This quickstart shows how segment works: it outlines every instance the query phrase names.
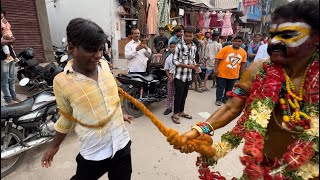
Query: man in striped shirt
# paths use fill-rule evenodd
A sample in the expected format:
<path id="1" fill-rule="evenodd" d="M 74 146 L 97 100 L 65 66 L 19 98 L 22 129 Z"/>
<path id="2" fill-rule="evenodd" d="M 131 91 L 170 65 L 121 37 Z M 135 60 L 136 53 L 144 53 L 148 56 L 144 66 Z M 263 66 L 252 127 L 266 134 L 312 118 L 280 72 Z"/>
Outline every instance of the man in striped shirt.
<path id="1" fill-rule="evenodd" d="M 177 116 L 183 117 L 188 119 L 192 119 L 192 117 L 184 112 L 184 108 L 186 99 L 188 92 L 189 84 L 192 79 L 192 69 L 199 71 L 199 65 L 196 65 L 195 60 L 196 52 L 197 48 L 193 41 L 195 31 L 195 27 L 188 27 L 184 29 L 184 34 L 182 42 L 178 43 L 175 50 L 173 59 L 173 63 L 176 67 L 174 79 L 175 92 L 174 101 L 174 113 L 171 117 L 174 123 L 180 124 L 179 117 Z"/>
<path id="2" fill-rule="evenodd" d="M 133 117 L 122 114 L 120 99 L 118 93 L 117 85 L 106 61 L 101 59 L 106 38 L 104 31 L 94 22 L 80 18 L 77 18 L 70 21 L 67 27 L 68 50 L 73 55 L 73 60 L 69 61 L 63 72 L 57 75 L 54 80 L 53 85 L 56 101 L 60 111 L 60 116 L 55 125 L 56 133 L 50 147 L 41 160 L 42 167 L 47 167 L 51 166 L 52 161 L 66 135 L 75 127 L 75 131 L 80 141 L 80 152 L 76 158 L 77 164 L 76 174 L 70 180 L 81 180 L 98 179 L 107 172 L 110 180 L 130 180 L 132 171 L 131 156 L 131 152 L 130 148 L 131 142 L 127 129 L 125 128 L 124 121 L 131 122 Z"/>

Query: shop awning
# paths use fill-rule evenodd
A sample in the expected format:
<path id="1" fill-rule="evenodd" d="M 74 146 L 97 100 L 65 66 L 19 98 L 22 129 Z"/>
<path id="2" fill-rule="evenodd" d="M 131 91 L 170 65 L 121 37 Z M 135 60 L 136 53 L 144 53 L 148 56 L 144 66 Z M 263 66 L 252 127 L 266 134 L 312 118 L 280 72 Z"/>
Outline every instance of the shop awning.
<path id="1" fill-rule="evenodd" d="M 190 7 L 196 7 L 194 4 L 196 3 L 190 0 L 171 0 L 171 5 L 174 6 L 180 6 L 181 9 L 181 6 Z"/>
<path id="2" fill-rule="evenodd" d="M 230 10 L 230 12 L 237 15 L 241 17 L 242 16 L 244 16 L 244 13 L 242 11 L 234 10 Z"/>
<path id="3" fill-rule="evenodd" d="M 251 19 L 247 19 L 246 24 L 257 24 L 261 22 L 259 21 L 253 20 Z"/>
<path id="4" fill-rule="evenodd" d="M 219 10 L 223 10 L 221 8 L 215 7 L 211 5 L 211 4 L 207 2 L 202 0 L 198 0 L 196 4 L 195 2 L 195 5 L 200 7 L 212 10 L 217 10 L 218 11 Z"/>
<path id="5" fill-rule="evenodd" d="M 238 8 L 239 2 L 239 0 L 217 0 L 213 1 L 215 2 L 215 7 L 222 8 L 220 9 L 226 10 L 231 9 Z"/>
<path id="6" fill-rule="evenodd" d="M 201 6 L 200 7 L 198 1 L 196 4 L 194 0 L 171 0 L 171 6 L 175 8 L 182 8 L 188 11 L 198 11 L 204 8 L 209 8 L 205 5 Z"/>

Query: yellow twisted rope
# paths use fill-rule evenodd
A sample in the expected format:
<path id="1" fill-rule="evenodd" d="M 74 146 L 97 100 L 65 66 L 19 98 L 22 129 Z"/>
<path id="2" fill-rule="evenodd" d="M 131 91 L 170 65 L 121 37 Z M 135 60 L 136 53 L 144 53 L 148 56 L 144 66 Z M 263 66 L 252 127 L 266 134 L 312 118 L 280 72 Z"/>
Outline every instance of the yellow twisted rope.
<path id="1" fill-rule="evenodd" d="M 159 130 L 163 135 L 167 137 L 167 141 L 169 142 L 173 139 L 172 143 L 174 143 L 171 145 L 180 145 L 181 139 L 181 137 L 178 132 L 172 129 L 168 129 L 154 114 L 147 109 L 145 105 L 134 98 L 124 91 L 122 88 L 118 87 L 118 92 L 126 99 L 127 99 L 142 111 L 152 122 Z M 187 145 L 191 145 L 194 147 L 195 151 L 206 157 L 212 157 L 214 156 L 216 151 L 215 150 L 212 146 L 213 142 L 210 136 L 206 135 L 205 135 L 203 139 L 197 138 L 198 139 L 189 140 L 187 141 Z"/>
<path id="2" fill-rule="evenodd" d="M 178 132 L 172 129 L 168 129 L 154 114 L 147 109 L 145 105 L 134 98 L 124 91 L 122 88 L 118 87 L 118 91 L 123 97 L 127 99 L 131 102 L 143 112 L 153 123 L 167 139 L 168 143 L 169 141 L 171 145 L 180 145 L 181 139 L 181 137 Z M 186 141 L 187 145 L 192 145 L 193 148 L 194 146 L 194 150 L 204 156 L 208 157 L 212 157 L 216 154 L 216 150 L 212 147 L 213 142 L 210 136 L 206 135 L 201 137 L 199 137 L 196 139 Z M 104 126 L 108 121 L 102 121 L 95 125 L 91 125 L 85 124 L 79 121 L 71 115 L 66 113 L 60 109 L 59 110 L 60 114 L 73 121 L 80 124 L 82 126 L 90 128 L 100 128 Z"/>

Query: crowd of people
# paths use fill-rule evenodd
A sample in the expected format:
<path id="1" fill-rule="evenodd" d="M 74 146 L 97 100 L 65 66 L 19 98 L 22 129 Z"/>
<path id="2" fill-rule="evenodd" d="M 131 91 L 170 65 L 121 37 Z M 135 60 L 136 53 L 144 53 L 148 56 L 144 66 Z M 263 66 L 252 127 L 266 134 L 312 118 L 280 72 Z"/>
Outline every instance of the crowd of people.
<path id="1" fill-rule="evenodd" d="M 213 78 L 212 88 L 216 88 L 215 105 L 222 106 L 209 117 L 207 121 L 195 124 L 190 131 L 182 135 L 179 143 L 172 136 L 167 139 L 173 147 L 183 153 L 192 153 L 196 148 L 187 141 L 198 138 L 203 139 L 209 135 L 213 135 L 215 130 L 223 127 L 241 115 L 235 127 L 224 135 L 216 147 L 216 161 L 238 146 L 244 137 L 245 143 L 241 161 L 244 166 L 244 178 L 255 179 L 295 179 L 318 179 L 319 175 L 319 25 L 319 10 L 315 8 L 320 4 L 318 0 L 297 0 L 277 8 L 272 15 L 272 24 L 268 41 L 257 32 L 251 43 L 245 43 L 242 36 L 229 36 L 225 42 L 221 42 L 217 33 L 207 31 L 202 37 L 201 30 L 196 27 L 176 28 L 172 37 L 166 37 L 163 28 L 159 28 L 159 36 L 154 39 L 153 47 L 148 47 L 147 40 L 140 38 L 140 29 L 132 28 L 132 40 L 125 46 L 125 56 L 128 60 L 128 73 L 146 73 L 149 59 L 165 59 L 164 68 L 168 77 L 168 101 L 165 115 L 172 113 L 171 118 L 174 123 L 179 124 L 181 118 L 193 119 L 193 117 L 185 112 L 185 103 L 190 88 L 200 93 L 208 90 L 208 79 Z M 109 48 L 105 48 L 107 36 L 99 25 L 90 20 L 76 18 L 70 21 L 66 29 L 69 53 L 73 56 L 63 71 L 54 78 L 53 87 L 60 113 L 60 117 L 55 124 L 56 133 L 51 144 L 41 160 L 41 166 L 50 167 L 54 158 L 67 134 L 74 128 L 80 142 L 80 150 L 76 158 L 77 168 L 72 180 L 91 179 L 98 179 L 107 172 L 110 180 L 122 179 L 127 180 L 131 179 L 132 170 L 131 155 L 131 139 L 123 122 L 131 122 L 133 117 L 122 113 L 120 100 L 117 89 L 117 85 L 107 62 L 101 60 L 103 53 L 107 54 Z M 1 61 L 1 86 L 7 102 L 17 101 L 11 74 L 15 55 L 12 46 L 14 39 L 9 24 L 4 18 L 5 12 L 1 11 L 2 36 L 1 41 L 2 50 Z M 209 176 L 210 171 L 198 171 L 204 176 Z"/>
<path id="2" fill-rule="evenodd" d="M 207 84 L 209 79 L 212 79 L 212 83 L 211 88 L 216 88 L 216 94 L 215 105 L 220 106 L 226 103 L 228 99 L 226 93 L 232 90 L 235 84 L 239 79 L 242 72 L 249 67 L 252 62 L 268 58 L 266 43 L 266 39 L 259 33 L 254 33 L 252 42 L 246 43 L 243 37 L 234 35 L 229 35 L 223 43 L 219 33 L 215 32 L 205 32 L 197 27 L 188 27 L 184 28 L 177 26 L 170 37 L 165 36 L 165 28 L 159 27 L 159 35 L 154 38 L 153 43 L 153 47 L 149 48 L 145 39 L 140 39 L 140 30 L 136 28 L 132 28 L 132 39 L 125 47 L 125 57 L 128 61 L 128 69 L 129 73 L 146 73 L 149 62 L 147 61 L 159 62 L 163 59 L 163 65 L 168 78 L 167 93 L 167 107 L 164 114 L 167 115 L 173 112 L 171 118 L 173 122 L 179 124 L 179 116 L 185 118 L 192 119 L 192 117 L 184 112 L 185 101 L 189 90 L 193 90 L 199 93 L 206 91 L 210 91 Z"/>

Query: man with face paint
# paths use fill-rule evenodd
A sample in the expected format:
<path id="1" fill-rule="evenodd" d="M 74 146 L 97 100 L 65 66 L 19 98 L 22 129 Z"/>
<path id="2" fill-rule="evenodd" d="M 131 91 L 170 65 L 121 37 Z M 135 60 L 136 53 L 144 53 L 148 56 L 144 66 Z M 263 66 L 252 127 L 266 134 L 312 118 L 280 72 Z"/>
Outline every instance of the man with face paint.
<path id="1" fill-rule="evenodd" d="M 266 160 L 282 159 L 284 154 L 295 148 L 296 146 L 287 147 L 294 142 L 301 141 L 301 134 L 307 134 L 315 139 L 315 149 L 308 152 L 302 146 L 301 152 L 308 153 L 312 151 L 318 156 L 319 138 L 319 62 L 319 15 L 319 0 L 296 0 L 285 5 L 278 7 L 272 15 L 272 25 L 270 31 L 270 38 L 268 46 L 268 51 L 270 59 L 262 61 L 254 61 L 242 76 L 240 82 L 236 84 L 227 103 L 211 115 L 205 123 L 209 123 L 212 127 L 205 131 L 200 128 L 192 128 L 192 130 L 182 135 L 182 139 L 179 145 L 173 147 L 185 153 L 193 152 L 195 148 L 191 145 L 186 145 L 187 140 L 194 139 L 212 132 L 225 126 L 238 117 L 244 109 L 243 119 L 237 123 L 243 127 L 238 133 L 244 133 L 244 126 L 251 126 L 248 124 L 240 124 L 249 120 L 249 115 L 244 114 L 252 112 L 246 108 L 250 108 L 254 101 L 265 98 L 263 95 L 268 94 L 272 97 L 273 107 L 267 117 L 261 120 L 268 120 L 268 124 L 265 126 L 267 133 L 264 142 L 263 154 Z M 260 72 L 264 72 L 275 78 L 263 79 L 256 75 Z M 313 174 L 306 174 L 311 175 L 311 179 L 320 175 L 318 170 Z M 310 119 L 295 115 L 294 113 L 307 115 Z M 287 156 L 292 164 L 297 159 Z M 256 87 L 259 81 L 264 82 L 259 84 L 260 90 Z M 319 169 L 319 160 L 316 165 Z M 168 140 L 173 144 L 173 139 Z"/>

